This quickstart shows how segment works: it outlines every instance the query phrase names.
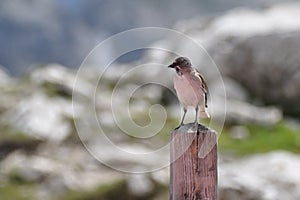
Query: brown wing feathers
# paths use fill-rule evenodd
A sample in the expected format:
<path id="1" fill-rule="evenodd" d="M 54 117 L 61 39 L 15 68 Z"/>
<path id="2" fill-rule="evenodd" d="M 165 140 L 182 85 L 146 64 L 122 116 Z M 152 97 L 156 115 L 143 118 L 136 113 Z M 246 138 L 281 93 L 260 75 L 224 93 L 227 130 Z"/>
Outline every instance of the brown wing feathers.
<path id="1" fill-rule="evenodd" d="M 199 72 L 196 68 L 196 74 L 201 80 L 201 82 L 204 94 L 205 94 L 205 107 L 207 108 L 208 107 L 207 104 L 207 96 L 208 90 L 206 82 L 204 78 Z"/>

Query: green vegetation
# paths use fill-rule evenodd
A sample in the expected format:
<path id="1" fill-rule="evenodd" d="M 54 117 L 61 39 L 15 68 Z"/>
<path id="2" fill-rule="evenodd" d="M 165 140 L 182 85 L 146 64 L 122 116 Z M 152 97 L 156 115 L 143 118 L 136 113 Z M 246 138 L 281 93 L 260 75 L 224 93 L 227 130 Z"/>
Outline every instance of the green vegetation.
<path id="1" fill-rule="evenodd" d="M 117 182 L 110 185 L 104 185 L 97 188 L 91 191 L 76 191 L 74 190 L 67 193 L 67 194 L 60 198 L 60 199 L 65 200 L 89 200 L 108 199 L 125 199 L 126 196 L 128 196 L 126 185 L 126 183 L 124 180 Z"/>
<path id="2" fill-rule="evenodd" d="M 0 199 L 3 200 L 29 200 L 33 199 L 33 197 L 32 195 L 34 187 L 31 185 L 9 184 L 0 187 Z"/>
<path id="3" fill-rule="evenodd" d="M 250 133 L 248 137 L 244 139 L 236 139 L 232 138 L 226 128 L 220 136 L 219 139 L 219 148 L 220 152 L 230 152 L 240 156 L 250 154 L 267 152 L 275 150 L 286 150 L 297 153 L 300 153 L 300 130 L 293 130 L 288 127 L 283 123 L 280 123 L 272 127 L 268 127 L 255 125 L 248 125 L 244 126 L 249 130 Z"/>
<path id="4" fill-rule="evenodd" d="M 33 140 L 32 137 L 31 137 L 20 131 L 10 127 L 6 126 L 7 125 L 3 126 L 1 124 L 0 129 L 0 143 L 4 141 L 29 141 Z"/>
<path id="5" fill-rule="evenodd" d="M 66 99 L 71 99 L 72 97 L 72 91 L 64 86 L 63 85 L 55 84 L 46 82 L 42 85 L 44 89 L 46 94 L 50 97 L 58 97 L 56 96 L 64 97 Z"/>
<path id="6" fill-rule="evenodd" d="M 33 137 L 31 137 L 23 133 L 22 132 L 8 126 L 4 126 L 0 125 L 0 160 L 3 159 L 11 152 L 18 149 L 21 149 L 27 152 L 30 152 L 34 150 L 42 141 Z"/>
<path id="7" fill-rule="evenodd" d="M 74 190 L 69 192 L 65 195 L 60 198 L 62 200 L 98 200 L 103 199 L 120 200 L 118 199 L 127 200 L 138 200 L 142 199 L 147 200 L 153 199 L 153 195 L 154 196 L 161 194 L 169 188 L 154 181 L 153 182 L 155 187 L 154 188 L 152 192 L 143 196 L 139 197 L 135 196 L 129 192 L 127 185 L 126 180 L 120 180 L 120 181 L 113 183 L 109 185 L 103 185 L 90 191 L 76 191 Z"/>

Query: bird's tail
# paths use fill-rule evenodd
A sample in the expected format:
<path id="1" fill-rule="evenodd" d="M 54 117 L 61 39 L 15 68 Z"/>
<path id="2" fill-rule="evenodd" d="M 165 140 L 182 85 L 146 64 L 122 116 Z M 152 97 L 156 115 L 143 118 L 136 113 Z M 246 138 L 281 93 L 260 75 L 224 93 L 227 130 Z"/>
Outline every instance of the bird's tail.
<path id="1" fill-rule="evenodd" d="M 199 112 L 198 113 L 200 118 L 210 118 L 210 117 L 209 113 L 208 113 L 206 108 L 199 110 Z"/>

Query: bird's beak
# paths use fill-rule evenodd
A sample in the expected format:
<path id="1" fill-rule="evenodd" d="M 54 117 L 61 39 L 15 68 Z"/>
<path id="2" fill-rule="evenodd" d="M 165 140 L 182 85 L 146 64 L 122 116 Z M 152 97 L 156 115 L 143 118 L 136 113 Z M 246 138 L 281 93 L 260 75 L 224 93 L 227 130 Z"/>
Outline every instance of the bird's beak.
<path id="1" fill-rule="evenodd" d="M 169 68 L 175 68 L 176 67 L 176 63 L 172 63 L 172 64 L 167 67 Z"/>

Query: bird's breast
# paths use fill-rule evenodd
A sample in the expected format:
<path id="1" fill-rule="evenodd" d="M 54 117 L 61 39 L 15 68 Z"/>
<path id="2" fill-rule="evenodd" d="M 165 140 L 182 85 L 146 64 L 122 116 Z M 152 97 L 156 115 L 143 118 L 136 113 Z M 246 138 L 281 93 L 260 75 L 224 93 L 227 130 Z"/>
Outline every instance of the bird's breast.
<path id="1" fill-rule="evenodd" d="M 184 75 L 180 76 L 176 75 L 174 78 L 174 85 L 179 101 L 185 106 L 193 106 L 195 107 L 199 105 L 203 100 L 203 94 L 200 84 L 201 86 L 201 84 L 200 80 L 193 78 L 189 76 Z"/>

